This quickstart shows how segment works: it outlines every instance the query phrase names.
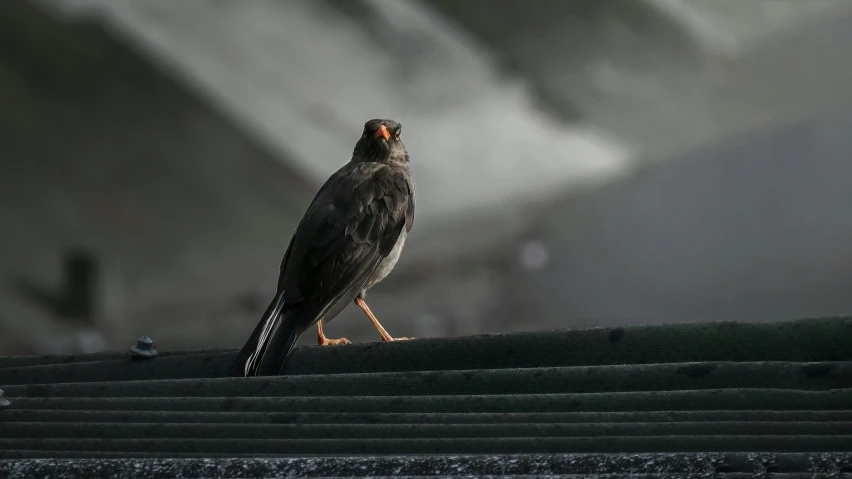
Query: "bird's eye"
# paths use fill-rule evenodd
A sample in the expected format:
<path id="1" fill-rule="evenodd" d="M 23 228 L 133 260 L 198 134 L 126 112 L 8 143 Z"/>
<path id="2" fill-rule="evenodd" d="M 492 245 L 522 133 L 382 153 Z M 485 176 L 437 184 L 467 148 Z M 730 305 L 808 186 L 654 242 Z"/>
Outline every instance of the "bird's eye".
<path id="1" fill-rule="evenodd" d="M 401 133 L 401 129 L 397 129 L 395 133 L 395 140 L 399 141 Z"/>

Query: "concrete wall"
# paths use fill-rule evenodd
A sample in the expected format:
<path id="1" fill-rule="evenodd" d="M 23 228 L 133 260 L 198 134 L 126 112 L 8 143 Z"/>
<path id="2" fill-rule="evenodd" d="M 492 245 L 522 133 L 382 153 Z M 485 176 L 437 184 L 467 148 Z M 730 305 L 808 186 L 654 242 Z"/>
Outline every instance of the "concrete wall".
<path id="1" fill-rule="evenodd" d="M 539 0 L 533 5 L 523 0 L 473 0 L 462 2 L 446 0 L 421 0 L 484 44 L 508 75 L 528 79 L 539 104 L 565 122 L 579 118 L 618 137 L 647 162 L 663 160 L 762 123 L 789 119 L 829 85 L 838 86 L 847 76 L 848 39 L 840 36 L 835 43 L 821 42 L 814 36 L 833 37 L 840 19 L 852 14 L 852 4 L 839 0 L 808 2 L 765 0 L 704 0 L 577 1 Z M 823 71 L 832 63 L 845 74 L 814 77 L 809 84 L 796 77 L 817 68 Z M 776 77 L 782 58 L 801 67 Z M 775 52 L 776 59 L 765 59 L 749 53 L 764 47 Z M 790 76 L 806 87 L 786 96 L 777 93 L 791 88 Z M 811 32 L 808 41 L 800 41 L 799 33 L 806 30 Z M 782 49 L 776 42 L 787 43 Z"/>
<path id="2" fill-rule="evenodd" d="M 3 101 L 3 215 L 9 225 L 0 245 L 6 253 L 0 260 L 0 271 L 9 279 L 0 292 L 0 316 L 8 345 L 22 351 L 58 351 L 123 346 L 127 340 L 146 333 L 175 347 L 237 346 L 249 331 L 272 291 L 279 261 L 298 218 L 321 180 L 347 159 L 364 116 L 397 116 L 406 123 L 418 186 L 418 224 L 400 268 L 402 276 L 414 258 L 421 258 L 411 277 L 421 275 L 434 258 L 451 265 L 468 241 L 467 251 L 489 250 L 522 225 L 521 204 L 503 205 L 521 189 L 538 195 L 544 186 L 604 177 L 622 165 L 625 153 L 591 134 L 549 123 L 535 110 L 521 86 L 496 81 L 485 57 L 468 48 L 455 48 L 453 35 L 440 36 L 440 24 L 422 18 L 406 4 L 391 2 L 379 10 L 406 28 L 390 40 L 371 38 L 366 24 L 332 6 L 315 2 L 230 4 L 211 8 L 194 2 L 53 2 L 77 14 L 18 1 L 3 4 L 0 84 Z M 92 251 L 105 275 L 98 319 L 58 318 L 55 308 L 62 280 L 59 269 L 63 253 L 79 245 Z M 461 212 L 471 230 L 460 238 L 437 218 Z M 410 52 L 400 51 L 407 37 L 423 59 L 413 75 Z M 439 287 L 445 297 L 471 298 L 456 292 Z M 442 334 L 444 328 L 419 330 Z M 450 275 L 443 284 L 457 284 Z"/>
<path id="3" fill-rule="evenodd" d="M 3 232 L 0 236 L 0 324 L 4 346 L 23 350 L 64 340 L 73 342 L 79 325 L 53 321 L 52 311 L 21 291 L 21 283 L 50 291 L 59 288 L 59 266 L 62 252 L 77 245 L 95 250 L 110 279 L 104 305 L 115 320 L 144 305 L 204 292 L 191 290 L 251 259 L 280 256 L 288 236 L 314 192 L 313 187 L 256 144 L 217 111 L 99 27 L 91 24 L 63 24 L 22 2 L 0 3 L 0 214 Z"/>
<path id="4" fill-rule="evenodd" d="M 707 95 L 714 101 L 692 113 L 710 121 L 707 129 L 683 144 L 704 143 L 702 147 L 669 158 L 664 165 L 648 166 L 630 178 L 585 195 L 569 195 L 543 209 L 537 224 L 525 233 L 505 262 L 496 298 L 512 298 L 494 309 L 489 327 L 497 330 L 643 322 L 750 320 L 848 313 L 851 309 L 852 266 L 850 262 L 852 191 L 852 145 L 847 134 L 852 121 L 852 99 L 848 86 L 852 80 L 852 65 L 848 61 L 852 15 L 840 11 L 830 18 L 808 22 L 744 49 L 741 57 L 728 64 Z M 517 317 L 536 318 L 519 324 Z"/>
<path id="5" fill-rule="evenodd" d="M 490 327 L 500 330 L 530 327 L 517 321 L 517 317 L 537 317 L 536 327 L 723 320 L 754 321 L 849 313 L 852 309 L 852 183 L 852 138 L 848 133 L 852 112 L 849 107 L 784 127 L 767 129 L 722 145 L 705 148 L 585 197 L 566 199 L 544 209 L 536 227 L 531 229 L 517 247 L 543 249 L 547 260 L 525 269 L 516 258 L 509 261 L 514 272 L 506 275 L 500 297 L 511 297 Z"/>
<path id="6" fill-rule="evenodd" d="M 253 326 L 273 289 L 278 263 L 294 226 L 320 180 L 349 156 L 349 138 L 369 111 L 391 112 L 406 124 L 418 182 L 418 222 L 397 272 L 370 295 L 371 306 L 394 335 L 433 336 L 594 324 L 815 314 L 849 308 L 841 294 L 847 269 L 829 263 L 847 237 L 842 217 L 844 165 L 833 160 L 846 146 L 830 121 L 780 133 L 765 146 L 747 145 L 670 157 L 660 152 L 681 151 L 750 129 L 761 129 L 848 99 L 851 68 L 845 60 L 850 30 L 844 16 L 739 51 L 743 58 L 716 57 L 683 22 L 647 6 L 655 2 L 539 2 L 535 10 L 510 0 L 494 11 L 489 2 L 325 1 L 206 3 L 124 0 L 44 0 L 55 5 L 90 8 L 92 15 L 48 16 L 22 2 L 0 3 L 0 140 L 2 144 L 0 191 L 4 235 L 0 235 L 0 324 L 7 349 L 51 351 L 123 346 L 145 333 L 164 347 L 238 347 Z M 58 289 L 60 254 L 76 244 L 95 249 L 109 277 L 101 322 L 82 324 L 56 317 L 32 293 Z M 630 151 L 599 134 L 601 128 L 617 133 L 652 164 L 668 158 L 675 163 L 597 191 L 593 187 L 634 163 Z M 351 307 L 329 326 L 329 334 L 362 341 L 376 338 L 362 314 Z M 550 194 L 584 185 L 588 188 L 554 204 L 538 222 L 515 193 Z M 824 190 L 803 189 L 800 179 L 826 183 Z M 517 245 L 512 236 L 532 222 L 534 226 Z"/>
<path id="7" fill-rule="evenodd" d="M 288 161 L 318 185 L 348 159 L 365 120 L 377 117 L 395 118 L 405 125 L 404 141 L 412 156 L 417 177 L 421 224 L 438 224 L 443 217 L 483 209 L 518 198 L 537 198 L 541 193 L 608 177 L 621 171 L 631 157 L 625 147 L 607 139 L 605 133 L 588 124 L 570 127 L 552 122 L 536 108 L 523 83 L 502 81 L 496 74 L 488 53 L 442 21 L 421 11 L 417 3 L 406 0 L 362 0 L 346 3 L 311 0 L 222 2 L 211 8 L 209 3 L 162 0 L 48 0 L 42 3 L 61 6 L 77 5 L 122 38 L 144 50 L 152 60 L 179 73 L 201 93 L 247 127 L 271 149 L 293 154 Z"/>

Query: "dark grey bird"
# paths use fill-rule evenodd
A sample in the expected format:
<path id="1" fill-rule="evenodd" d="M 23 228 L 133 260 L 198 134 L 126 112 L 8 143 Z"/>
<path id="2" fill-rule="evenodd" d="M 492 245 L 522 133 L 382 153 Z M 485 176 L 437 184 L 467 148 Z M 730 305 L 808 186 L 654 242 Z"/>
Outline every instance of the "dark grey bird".
<path id="1" fill-rule="evenodd" d="M 374 119 L 366 122 L 361 137 L 356 143 L 351 159 L 324 183 L 306 211 L 291 240 L 281 264 L 276 294 L 235 361 L 231 374 L 245 376 L 278 375 L 300 335 L 316 324 L 319 345 L 348 344 L 345 338 L 329 339 L 324 336 L 322 325 L 329 322 L 354 300 L 379 332 L 383 341 L 394 341 L 370 310 L 364 300 L 367 290 L 385 278 L 395 266 L 414 221 L 415 191 L 409 164 L 409 156 L 401 138 L 401 124 L 391 120 Z"/>

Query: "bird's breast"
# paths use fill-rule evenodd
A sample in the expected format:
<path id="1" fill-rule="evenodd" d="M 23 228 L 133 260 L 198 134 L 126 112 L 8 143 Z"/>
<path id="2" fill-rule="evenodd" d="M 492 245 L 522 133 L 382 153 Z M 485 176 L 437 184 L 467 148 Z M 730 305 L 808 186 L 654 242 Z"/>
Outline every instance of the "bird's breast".
<path id="1" fill-rule="evenodd" d="M 383 259 L 371 277 L 364 289 L 368 289 L 383 280 L 394 268 L 401 254 L 407 234 L 406 228 L 403 228 L 394 246 L 388 256 Z"/>

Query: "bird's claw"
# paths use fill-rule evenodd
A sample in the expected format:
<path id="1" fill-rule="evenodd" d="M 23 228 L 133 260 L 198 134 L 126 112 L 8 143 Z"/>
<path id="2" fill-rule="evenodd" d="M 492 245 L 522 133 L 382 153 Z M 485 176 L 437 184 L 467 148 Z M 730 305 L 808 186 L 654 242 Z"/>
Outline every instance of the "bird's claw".
<path id="1" fill-rule="evenodd" d="M 412 340 L 416 338 L 403 337 L 399 337 L 395 338 L 391 337 L 392 338 L 383 339 L 383 341 L 393 341 Z"/>
<path id="2" fill-rule="evenodd" d="M 328 346 L 335 345 L 352 344 L 349 340 L 345 338 L 333 339 L 324 338 L 320 338 L 317 343 L 321 346 Z"/>

